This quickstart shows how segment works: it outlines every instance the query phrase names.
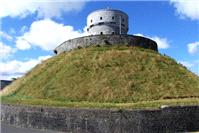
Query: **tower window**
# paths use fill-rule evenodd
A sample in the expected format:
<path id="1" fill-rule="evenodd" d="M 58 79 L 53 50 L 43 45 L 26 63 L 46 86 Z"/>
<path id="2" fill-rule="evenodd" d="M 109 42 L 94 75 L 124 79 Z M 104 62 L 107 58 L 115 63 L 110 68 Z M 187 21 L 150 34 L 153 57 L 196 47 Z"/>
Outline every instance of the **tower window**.
<path id="1" fill-rule="evenodd" d="M 114 20 L 114 17 L 112 17 L 112 20 Z"/>
<path id="2" fill-rule="evenodd" d="M 102 20 L 102 17 L 100 17 L 100 20 Z"/>
<path id="3" fill-rule="evenodd" d="M 104 23 L 104 22 L 100 22 L 99 25 L 105 24 Z"/>
<path id="4" fill-rule="evenodd" d="M 93 23 L 91 26 L 90 24 L 90 28 L 94 26 Z"/>
<path id="5" fill-rule="evenodd" d="M 90 22 L 92 23 L 92 19 Z"/>
<path id="6" fill-rule="evenodd" d="M 109 22 L 112 24 L 116 24 L 116 22 Z"/>
<path id="7" fill-rule="evenodd" d="M 112 36 L 113 35 L 116 33 L 112 32 Z"/>
<path id="8" fill-rule="evenodd" d="M 124 19 L 122 19 L 122 22 L 124 22 Z"/>
<path id="9" fill-rule="evenodd" d="M 101 35 L 103 35 L 103 32 L 100 32 Z"/>

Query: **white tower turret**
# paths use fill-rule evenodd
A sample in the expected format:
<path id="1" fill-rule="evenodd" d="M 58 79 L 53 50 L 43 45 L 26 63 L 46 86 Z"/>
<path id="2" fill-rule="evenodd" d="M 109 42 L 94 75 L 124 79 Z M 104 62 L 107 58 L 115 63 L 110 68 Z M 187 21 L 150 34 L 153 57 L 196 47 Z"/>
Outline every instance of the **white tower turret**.
<path id="1" fill-rule="evenodd" d="M 128 15 L 125 13 L 119 10 L 107 9 L 99 9 L 101 10 L 97 10 L 89 14 L 87 18 L 87 31 L 89 35 L 93 35 L 108 34 L 127 34 L 128 30 Z"/>

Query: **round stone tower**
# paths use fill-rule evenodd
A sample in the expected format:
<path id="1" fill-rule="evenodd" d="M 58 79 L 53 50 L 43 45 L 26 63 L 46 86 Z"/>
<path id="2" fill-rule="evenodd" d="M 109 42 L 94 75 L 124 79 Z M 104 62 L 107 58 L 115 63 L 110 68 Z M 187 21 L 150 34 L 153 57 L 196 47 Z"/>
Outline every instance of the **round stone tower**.
<path id="1" fill-rule="evenodd" d="M 125 13 L 119 10 L 109 9 L 102 9 L 91 12 L 88 16 L 87 19 L 87 30 L 88 34 L 87 36 L 71 39 L 64 42 L 55 48 L 54 51 L 57 54 L 59 54 L 66 51 L 70 51 L 74 49 L 86 47 L 94 45 L 100 46 L 107 45 L 119 45 L 138 46 L 144 48 L 153 50 L 158 51 L 157 43 L 154 41 L 150 39 L 143 37 L 139 36 L 129 35 L 127 34 L 128 30 L 128 15 Z"/>
<path id="2" fill-rule="evenodd" d="M 95 35 L 106 34 L 104 35 L 110 34 L 117 34 L 115 35 L 122 34 L 127 34 L 128 30 L 128 15 L 125 13 L 119 10 L 107 9 L 101 9 L 90 13 L 87 18 L 87 31 L 89 35 Z"/>

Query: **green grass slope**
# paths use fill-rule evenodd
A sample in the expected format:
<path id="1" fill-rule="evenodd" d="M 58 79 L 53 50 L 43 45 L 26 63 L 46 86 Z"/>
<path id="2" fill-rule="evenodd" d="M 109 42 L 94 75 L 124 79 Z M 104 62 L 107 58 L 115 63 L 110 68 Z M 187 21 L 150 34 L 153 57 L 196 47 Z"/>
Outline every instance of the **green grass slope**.
<path id="1" fill-rule="evenodd" d="M 55 56 L 45 61 L 35 67 L 23 77 L 14 82 L 3 91 L 1 93 L 3 99 L 15 98 L 22 99 L 43 99 L 51 101 L 72 102 L 78 102 L 82 101 L 87 102 L 120 103 L 133 103 L 166 99 L 172 99 L 196 97 L 199 97 L 199 77 L 189 71 L 183 66 L 167 56 L 164 56 L 154 51 L 135 47 L 119 46 L 107 46 L 99 47 L 93 46 L 95 47 L 82 48 Z"/>

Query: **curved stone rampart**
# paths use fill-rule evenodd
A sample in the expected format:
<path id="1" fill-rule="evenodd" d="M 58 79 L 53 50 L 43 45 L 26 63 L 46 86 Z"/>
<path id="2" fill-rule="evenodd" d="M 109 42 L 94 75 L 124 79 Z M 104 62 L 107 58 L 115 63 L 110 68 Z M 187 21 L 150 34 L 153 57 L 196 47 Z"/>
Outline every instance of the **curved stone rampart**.
<path id="1" fill-rule="evenodd" d="M 199 106 L 189 106 L 167 107 L 162 109 L 146 110 L 132 110 L 110 109 L 92 109 L 58 108 L 26 106 L 9 105 L 3 104 L 5 105 L 1 105 L 1 122 L 12 125 L 20 127 L 32 128 L 43 129 L 49 129 L 58 131 L 80 133 L 167 133 L 194 131 L 199 131 Z"/>
<path id="2" fill-rule="evenodd" d="M 158 51 L 157 44 L 156 42 L 150 39 L 144 37 L 131 35 L 90 35 L 92 36 L 87 36 L 73 39 L 66 41 L 57 47 L 55 48 L 54 52 L 57 54 L 59 54 L 65 51 L 70 51 L 77 48 L 85 47 L 93 45 L 124 45 L 137 46 L 153 50 Z"/>

